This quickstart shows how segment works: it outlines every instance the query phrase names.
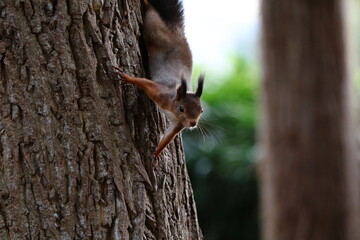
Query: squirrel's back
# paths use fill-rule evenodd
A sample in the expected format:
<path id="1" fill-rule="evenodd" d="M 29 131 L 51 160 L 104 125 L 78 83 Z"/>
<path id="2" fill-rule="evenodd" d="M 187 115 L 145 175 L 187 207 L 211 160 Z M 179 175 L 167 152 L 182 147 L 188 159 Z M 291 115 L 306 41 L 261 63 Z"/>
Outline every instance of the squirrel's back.
<path id="1" fill-rule="evenodd" d="M 192 55 L 184 33 L 184 21 L 182 4 L 180 0 L 145 0 L 145 4 L 148 6 L 144 20 L 143 38 L 149 55 L 149 67 L 150 75 L 154 81 L 174 89 L 178 87 L 183 79 L 187 82 L 189 90 L 191 86 L 190 82 L 192 69 Z"/>
<path id="2" fill-rule="evenodd" d="M 184 19 L 182 2 L 179 0 L 148 0 L 149 3 L 154 7 L 166 24 L 179 26 L 179 27 L 183 28 L 184 23 Z"/>

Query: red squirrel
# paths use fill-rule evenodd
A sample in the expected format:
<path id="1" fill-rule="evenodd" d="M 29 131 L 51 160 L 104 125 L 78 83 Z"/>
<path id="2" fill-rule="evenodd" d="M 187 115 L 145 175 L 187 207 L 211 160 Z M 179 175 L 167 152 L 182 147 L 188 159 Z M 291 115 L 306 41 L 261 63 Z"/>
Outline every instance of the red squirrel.
<path id="1" fill-rule="evenodd" d="M 148 54 L 149 70 L 152 81 L 145 78 L 131 77 L 118 68 L 115 68 L 120 76 L 122 80 L 135 85 L 144 90 L 150 99 L 154 101 L 166 115 L 170 121 L 170 126 L 163 135 L 153 155 L 157 158 L 165 147 L 185 128 L 195 128 L 203 111 L 200 99 L 203 90 L 204 78 L 203 74 L 199 76 L 197 89 L 195 93 L 191 93 L 192 55 L 184 31 L 184 21 L 182 4 L 180 0 L 143 0 L 146 8 L 143 29 L 143 38 Z"/>

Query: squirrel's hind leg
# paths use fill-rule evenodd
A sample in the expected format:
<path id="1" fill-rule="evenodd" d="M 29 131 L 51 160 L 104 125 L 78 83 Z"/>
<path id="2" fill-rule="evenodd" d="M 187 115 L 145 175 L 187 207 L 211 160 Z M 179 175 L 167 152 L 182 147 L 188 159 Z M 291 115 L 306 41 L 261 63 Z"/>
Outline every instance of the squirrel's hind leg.
<path id="1" fill-rule="evenodd" d="M 174 39 L 173 33 L 162 19 L 159 14 L 154 8 L 150 6 L 146 12 L 144 20 L 143 36 L 146 47 L 148 50 L 160 51 L 160 52 L 172 46 Z"/>

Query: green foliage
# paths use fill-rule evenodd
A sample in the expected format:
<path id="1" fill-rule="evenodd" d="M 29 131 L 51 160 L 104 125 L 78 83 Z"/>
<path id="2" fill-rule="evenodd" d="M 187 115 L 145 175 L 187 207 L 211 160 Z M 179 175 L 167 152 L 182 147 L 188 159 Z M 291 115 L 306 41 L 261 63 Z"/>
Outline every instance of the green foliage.
<path id="1" fill-rule="evenodd" d="M 220 239 L 230 239 L 253 240 L 259 239 L 258 222 L 258 186 L 255 168 L 256 138 L 255 128 L 256 118 L 256 97 L 259 86 L 257 71 L 243 59 L 233 58 L 234 68 L 232 73 L 221 78 L 207 74 L 205 82 L 205 89 L 203 97 L 204 105 L 204 113 L 198 131 L 186 131 L 183 135 L 189 172 L 193 185 L 198 211 L 200 225 L 207 240 Z"/>

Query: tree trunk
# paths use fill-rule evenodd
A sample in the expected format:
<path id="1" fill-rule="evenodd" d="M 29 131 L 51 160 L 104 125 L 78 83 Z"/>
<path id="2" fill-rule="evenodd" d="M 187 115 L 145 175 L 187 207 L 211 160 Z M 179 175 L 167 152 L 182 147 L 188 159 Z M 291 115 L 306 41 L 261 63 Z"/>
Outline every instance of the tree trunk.
<path id="1" fill-rule="evenodd" d="M 263 210 L 263 236 L 265 240 L 325 240 L 360 239 L 359 234 L 358 168 L 355 164 L 352 146 L 354 139 L 350 132 L 349 99 L 341 0 L 316 1 L 310 0 L 268 0 L 263 2 L 262 10 L 263 16 L 263 79 L 263 122 L 262 137 L 264 164 L 262 180 Z"/>
<path id="2" fill-rule="evenodd" d="M 118 1 L 113 0 L 71 1 L 0 0 L 0 181 L 0 239 L 202 239 L 198 223 L 192 190 L 185 163 L 181 139 L 177 138 L 164 152 L 157 168 L 153 169 L 152 154 L 161 134 L 165 130 L 166 120 L 144 93 L 130 85 L 119 83 L 111 73 L 111 66 L 120 66 L 132 75 L 144 75 L 142 60 L 141 29 L 142 24 L 141 1 L 136 0 Z"/>

